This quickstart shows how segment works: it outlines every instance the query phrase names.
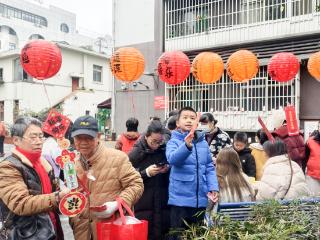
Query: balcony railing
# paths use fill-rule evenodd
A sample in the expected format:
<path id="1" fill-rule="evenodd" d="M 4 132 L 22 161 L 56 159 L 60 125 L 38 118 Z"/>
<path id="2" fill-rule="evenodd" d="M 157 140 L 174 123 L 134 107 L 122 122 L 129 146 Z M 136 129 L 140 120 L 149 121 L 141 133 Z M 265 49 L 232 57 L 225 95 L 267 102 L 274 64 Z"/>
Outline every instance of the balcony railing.
<path id="1" fill-rule="evenodd" d="M 238 41 L 245 41 L 250 40 L 250 36 L 244 37 L 239 34 L 248 34 L 243 29 L 258 31 L 260 29 L 253 29 L 254 26 L 267 27 L 262 31 L 267 31 L 271 33 L 271 38 L 282 34 L 295 33 L 299 30 L 300 32 L 307 31 L 316 31 L 319 25 L 318 21 L 314 25 L 303 27 L 308 24 L 304 21 L 311 21 L 315 15 L 320 16 L 320 0 L 165 0 L 165 23 L 166 29 L 165 36 L 167 42 L 178 39 L 182 39 L 194 36 L 194 37 L 216 33 L 235 31 L 236 36 L 228 36 L 234 38 L 229 41 L 225 36 L 218 36 L 221 40 L 214 41 L 210 44 Z M 277 28 L 272 29 L 273 25 L 284 22 L 288 23 L 304 22 L 304 25 L 299 25 L 293 29 L 292 26 L 280 24 Z M 257 38 L 269 35 L 267 34 L 261 36 L 256 32 L 252 34 L 251 38 Z M 289 32 L 283 31 L 285 27 Z"/>

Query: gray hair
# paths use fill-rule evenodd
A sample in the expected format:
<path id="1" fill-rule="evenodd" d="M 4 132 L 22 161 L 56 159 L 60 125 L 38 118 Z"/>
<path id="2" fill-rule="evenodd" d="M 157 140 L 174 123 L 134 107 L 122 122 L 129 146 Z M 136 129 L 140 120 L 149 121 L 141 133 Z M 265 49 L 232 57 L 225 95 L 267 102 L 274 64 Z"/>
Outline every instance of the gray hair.
<path id="1" fill-rule="evenodd" d="M 42 125 L 41 121 L 35 118 L 31 117 L 23 116 L 24 117 L 19 117 L 15 122 L 11 128 L 11 136 L 14 136 L 23 137 L 27 129 L 30 125 L 34 125 L 40 127 L 41 129 Z"/>

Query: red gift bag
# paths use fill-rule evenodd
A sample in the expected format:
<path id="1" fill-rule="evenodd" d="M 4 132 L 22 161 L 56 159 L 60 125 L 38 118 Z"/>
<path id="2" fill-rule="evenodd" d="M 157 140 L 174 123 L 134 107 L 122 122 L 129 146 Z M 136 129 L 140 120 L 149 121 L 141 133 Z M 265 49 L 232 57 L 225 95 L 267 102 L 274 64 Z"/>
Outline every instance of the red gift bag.
<path id="1" fill-rule="evenodd" d="M 148 222 L 144 220 L 141 220 L 141 223 L 131 224 L 126 224 L 126 220 L 125 216 L 123 212 L 124 207 L 127 211 L 130 217 L 135 217 L 132 211 L 122 199 L 117 198 L 118 206 L 121 220 L 122 224 L 115 224 L 114 216 L 111 221 L 105 222 L 100 222 L 96 224 L 97 230 L 97 234 L 98 240 L 147 240 L 148 236 Z"/>

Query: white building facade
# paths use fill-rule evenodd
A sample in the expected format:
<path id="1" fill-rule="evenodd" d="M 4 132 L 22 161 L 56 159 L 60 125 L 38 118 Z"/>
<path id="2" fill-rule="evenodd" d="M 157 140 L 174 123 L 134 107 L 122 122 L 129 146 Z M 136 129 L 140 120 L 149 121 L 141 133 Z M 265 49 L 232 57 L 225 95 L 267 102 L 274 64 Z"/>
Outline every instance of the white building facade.
<path id="1" fill-rule="evenodd" d="M 30 3 L 26 1 L 11 1 L 0 0 L 0 40 L 1 44 L 0 53 L 0 119 L 10 124 L 21 114 L 41 111 L 63 101 L 68 96 L 73 92 L 75 101 L 66 101 L 64 104 L 64 113 L 73 120 L 77 117 L 86 114 L 95 115 L 97 111 L 97 105 L 101 102 L 111 97 L 112 89 L 111 75 L 109 65 L 109 57 L 105 54 L 94 51 L 94 45 L 95 39 L 77 34 L 75 22 L 76 18 L 75 14 L 50 6 L 49 8 Z M 21 48 L 30 40 L 39 38 L 55 42 L 61 50 L 62 56 L 62 65 L 60 71 L 53 77 L 42 82 L 29 76 L 23 71 L 19 60 Z"/>
<path id="2" fill-rule="evenodd" d="M 176 86 L 154 84 L 152 96 L 164 95 L 168 100 L 165 111 L 156 111 L 152 105 L 149 111 L 164 118 L 169 111 L 186 106 L 192 106 L 196 111 L 205 112 L 211 112 L 219 121 L 220 126 L 230 132 L 240 131 L 253 132 L 260 128 L 257 117 L 261 116 L 267 123 L 268 127 L 272 129 L 272 111 L 291 104 L 295 105 L 301 127 L 306 123 L 320 119 L 319 109 L 320 101 L 317 96 L 320 89 L 320 83 L 309 75 L 306 64 L 309 57 L 312 53 L 319 51 L 319 44 L 320 0 L 314 0 L 177 0 L 147 1 L 140 0 L 138 4 L 144 4 L 144 8 L 138 9 L 132 8 L 130 13 L 116 1 L 115 22 L 116 26 L 134 25 L 136 33 L 146 28 L 153 33 L 153 39 L 146 33 L 130 39 L 122 28 L 115 28 L 115 39 L 116 45 L 121 42 L 142 49 L 148 49 L 147 55 L 153 65 L 148 68 L 155 72 L 157 60 L 161 52 L 179 50 L 187 54 L 191 62 L 197 54 L 206 51 L 215 52 L 221 55 L 225 64 L 230 55 L 240 49 L 247 49 L 255 53 L 259 59 L 260 69 L 256 77 L 246 83 L 235 83 L 224 73 L 221 80 L 214 84 L 201 84 L 190 74 L 187 80 Z M 301 68 L 294 80 L 287 83 L 281 84 L 271 80 L 267 73 L 267 64 L 271 57 L 278 52 L 293 52 L 300 60 Z M 125 13 L 129 15 L 130 22 L 117 16 Z M 150 48 L 152 44 L 157 47 L 152 53 Z M 150 17 L 149 11 L 154 11 L 154 19 Z M 119 39 L 127 37 L 127 41 Z M 149 79 L 150 83 L 158 83 Z M 131 39 L 135 40 L 130 44 Z"/>

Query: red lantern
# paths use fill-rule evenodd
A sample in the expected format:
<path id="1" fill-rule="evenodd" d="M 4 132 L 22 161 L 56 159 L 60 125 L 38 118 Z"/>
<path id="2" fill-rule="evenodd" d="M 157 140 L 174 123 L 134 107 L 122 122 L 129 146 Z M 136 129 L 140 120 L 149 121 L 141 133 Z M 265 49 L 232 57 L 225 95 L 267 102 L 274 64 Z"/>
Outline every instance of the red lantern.
<path id="1" fill-rule="evenodd" d="M 268 72 L 271 78 L 276 81 L 281 82 L 286 82 L 291 80 L 295 77 L 299 70 L 300 66 L 298 58 L 293 54 L 291 53 L 285 52 L 281 52 L 283 53 L 278 53 L 273 56 L 270 60 L 268 64 Z"/>
<path id="2" fill-rule="evenodd" d="M 174 85 L 180 84 L 182 82 L 189 76 L 190 72 L 190 63 L 189 59 L 183 52 L 179 51 L 175 51 L 171 52 L 166 52 L 161 55 L 158 61 L 158 73 L 161 80 L 169 84 Z"/>
<path id="3" fill-rule="evenodd" d="M 58 46 L 50 42 L 43 40 L 35 40 L 25 45 L 21 52 L 20 59 L 21 64 L 24 70 L 31 76 L 37 79 L 42 80 L 49 78 L 53 76 L 60 70 L 61 66 L 62 59 L 61 52 Z"/>

